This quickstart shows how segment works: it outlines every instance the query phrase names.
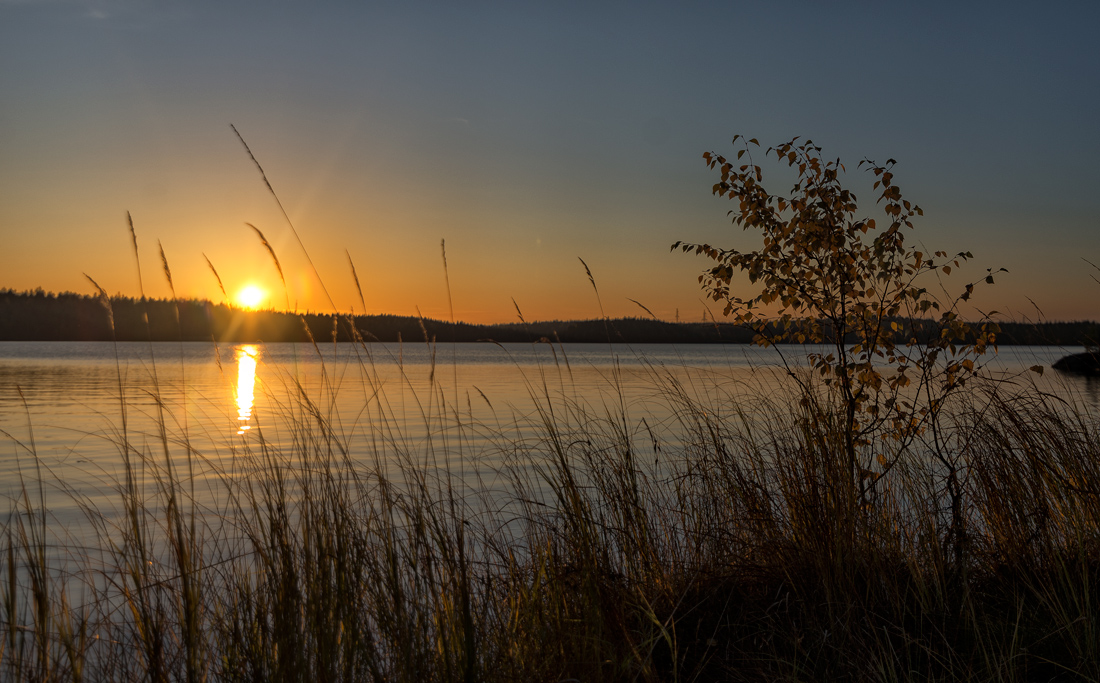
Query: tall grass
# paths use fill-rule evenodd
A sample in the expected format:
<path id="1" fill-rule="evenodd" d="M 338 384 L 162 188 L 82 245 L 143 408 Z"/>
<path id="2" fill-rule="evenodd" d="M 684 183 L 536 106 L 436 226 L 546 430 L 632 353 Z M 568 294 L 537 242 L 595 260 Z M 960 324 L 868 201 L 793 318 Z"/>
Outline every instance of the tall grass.
<path id="1" fill-rule="evenodd" d="M 291 382 L 281 410 L 268 416 L 252 438 L 232 442 L 234 471 L 195 462 L 182 419 L 158 398 L 161 444 L 150 447 L 125 430 L 126 401 L 114 439 L 123 464 L 118 517 L 85 505 L 86 525 L 97 532 L 63 555 L 47 549 L 75 541 L 50 524 L 41 492 L 50 475 L 27 468 L 2 530 L 0 670 L 10 680 L 782 680 L 1096 680 L 1099 676 L 1100 436 L 1095 418 L 1032 390 L 1008 396 L 991 385 L 961 397 L 942 426 L 939 443 L 917 443 L 863 504 L 847 463 L 837 407 L 827 394 L 756 399 L 706 392 L 655 366 L 649 378 L 667 417 L 641 414 L 621 393 L 594 403 L 571 391 L 565 362 L 529 379 L 531 418 L 491 423 L 447 398 L 437 374 L 416 399 L 425 437 L 403 433 L 374 366 L 370 343 L 354 347 L 372 446 L 363 451 L 350 448 L 331 394 L 350 389 L 329 381 L 312 394 Z M 216 511 L 195 498 L 193 475 L 177 463 L 205 466 L 225 494 Z M 493 486 L 474 477 L 478 458 L 501 461 Z M 30 427 L 20 443 L 26 464 L 39 462 Z M 952 483 L 943 456 L 959 464 Z"/>
<path id="2" fill-rule="evenodd" d="M 174 407 L 154 364 L 150 396 L 140 397 L 117 366 L 118 411 L 109 434 L 118 454 L 117 511 L 99 508 L 43 470 L 29 414 L 25 434 L 4 433 L 25 463 L 0 534 L 0 678 L 16 681 L 320 681 L 1099 680 L 1100 665 L 1100 420 L 1036 390 L 1007 393 L 1002 384 L 971 382 L 922 437 L 903 444 L 873 438 L 857 461 L 890 463 L 880 471 L 853 469 L 842 400 L 806 377 L 785 392 L 728 393 L 659 366 L 649 366 L 649 385 L 661 405 L 652 413 L 628 399 L 620 366 L 613 365 L 605 398 L 591 398 L 575 383 L 565 348 L 554 348 L 554 364 L 526 378 L 529 406 L 507 418 L 481 394 L 494 418 L 478 417 L 459 391 L 456 368 L 449 392 L 436 372 L 434 339 L 427 387 L 418 388 L 398 355 L 402 386 L 393 394 L 374 359 L 381 351 L 347 320 L 352 368 L 322 365 L 320 386 L 309 390 L 298 376 L 298 355 L 269 412 L 255 412 L 256 430 L 223 445 L 227 459 L 201 454 L 186 406 Z M 80 538 L 50 520 L 46 488 L 69 490 L 83 518 Z M 153 401 L 154 439 L 131 428 L 135 396 Z M 356 417 L 339 414 L 337 395 L 351 390 L 365 397 Z M 282 206 L 259 162 L 234 128 L 272 196 Z M 218 496 L 195 492 L 199 478 L 217 483 Z M 280 272 L 279 260 L 261 231 L 252 227 Z M 110 300 L 93 280 L 110 317 Z"/>

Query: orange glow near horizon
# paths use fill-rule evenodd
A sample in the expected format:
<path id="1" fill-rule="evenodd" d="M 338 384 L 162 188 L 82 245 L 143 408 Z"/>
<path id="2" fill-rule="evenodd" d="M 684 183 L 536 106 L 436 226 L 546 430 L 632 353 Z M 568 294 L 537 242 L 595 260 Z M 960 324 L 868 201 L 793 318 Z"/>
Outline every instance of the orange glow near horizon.
<path id="1" fill-rule="evenodd" d="M 257 309 L 267 299 L 267 293 L 258 286 L 250 284 L 241 289 L 236 296 L 237 305 L 243 308 L 250 309 Z"/>

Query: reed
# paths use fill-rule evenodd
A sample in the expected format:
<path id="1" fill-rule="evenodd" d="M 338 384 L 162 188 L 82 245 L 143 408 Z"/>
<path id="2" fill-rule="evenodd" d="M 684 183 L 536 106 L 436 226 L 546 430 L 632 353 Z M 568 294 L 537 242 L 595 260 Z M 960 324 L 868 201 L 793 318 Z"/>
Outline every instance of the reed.
<path id="1" fill-rule="evenodd" d="M 837 403 L 825 392 L 800 403 L 797 394 L 754 401 L 688 384 L 655 366 L 650 377 L 671 420 L 635 414 L 627 400 L 591 402 L 548 386 L 570 381 L 564 362 L 529 380 L 531 419 L 495 425 L 464 416 L 435 378 L 417 399 L 428 440 L 403 436 L 371 359 L 376 350 L 360 340 L 351 351 L 375 426 L 369 452 L 350 449 L 329 393 L 352 388 L 325 383 L 314 396 L 295 386 L 253 440 L 234 443 L 235 473 L 171 448 L 187 442 L 183 420 L 163 407 L 161 441 L 154 450 L 121 428 L 114 433 L 125 476 L 117 485 L 121 517 L 85 507 L 94 540 L 61 556 L 47 550 L 72 541 L 50 525 L 40 493 L 50 475 L 29 469 L 3 528 L 1 671 L 11 680 L 817 680 L 1092 680 L 1100 676 L 1097 642 L 1100 529 L 1100 437 L 1094 417 L 1033 391 L 1009 395 L 991 385 L 952 406 L 940 447 L 961 463 L 959 489 L 953 492 L 938 458 L 909 456 L 887 473 L 876 497 L 860 506 L 859 484 L 849 472 Z M 221 507 L 203 511 L 192 486 L 197 474 L 173 466 L 176 461 L 207 468 L 225 492 Z M 471 465 L 489 457 L 505 464 L 489 473 L 508 482 L 504 490 L 459 477 L 450 463 L 460 455 Z M 462 439 L 466 429 L 486 435 L 484 452 L 472 452 Z M 19 444 L 28 463 L 39 463 L 30 427 Z M 953 523 L 953 507 L 965 513 L 961 536 Z M 277 444 L 265 438 L 275 428 L 291 436 Z"/>
<path id="2" fill-rule="evenodd" d="M 793 680 L 970 681 L 1100 679 L 1100 423 L 1092 413 L 1037 390 L 975 379 L 937 410 L 936 423 L 900 442 L 878 437 L 853 441 L 844 396 L 806 374 L 782 391 L 752 392 L 649 364 L 647 381 L 661 408 L 653 412 L 629 400 L 618 364 L 607 376 L 608 396 L 592 398 L 577 388 L 565 347 L 552 345 L 554 364 L 524 377 L 528 404 L 510 414 L 477 390 L 493 417 L 480 417 L 436 368 L 436 343 L 422 326 L 431 359 L 426 387 L 414 381 L 398 350 L 399 388 L 388 384 L 375 357 L 388 352 L 348 317 L 346 335 L 332 334 L 340 367 L 329 367 L 318 341 L 309 336 L 322 367 L 320 383 L 310 389 L 298 376 L 298 355 L 288 376 L 267 385 L 272 404 L 247 437 L 221 442 L 217 454 L 200 452 L 184 406 L 173 405 L 153 363 L 151 397 L 137 394 L 116 355 L 118 410 L 108 431 L 120 464 L 113 510 L 86 502 L 42 466 L 28 412 L 26 434 L 2 432 L 20 457 L 19 487 L 0 530 L 0 678 L 16 681 L 628 681 Z M 46 488 L 70 491 L 89 532 L 76 539 L 47 515 Z M 151 399 L 155 439 L 132 429 L 139 400 Z M 351 392 L 364 397 L 355 416 L 341 415 L 336 397 Z M 282 267 L 263 233 L 251 226 L 280 273 Z M 216 485 L 216 497 L 196 492 L 198 480 Z M 278 200 L 261 166 L 241 139 L 272 195 Z M 93 280 L 109 316 L 112 302 Z M 852 468 L 852 461 L 882 465 L 877 469 Z M 361 305 L 365 299 L 348 253 Z M 581 260 L 598 299 L 596 280 Z"/>

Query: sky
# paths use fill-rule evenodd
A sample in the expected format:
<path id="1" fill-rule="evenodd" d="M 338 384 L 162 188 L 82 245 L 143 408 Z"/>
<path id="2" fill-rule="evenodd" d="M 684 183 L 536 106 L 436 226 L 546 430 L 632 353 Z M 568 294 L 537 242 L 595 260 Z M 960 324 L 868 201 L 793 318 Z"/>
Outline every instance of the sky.
<path id="1" fill-rule="evenodd" d="M 882 215 L 860 159 L 896 159 L 895 182 L 925 210 L 908 239 L 928 250 L 971 251 L 974 261 L 941 283 L 951 295 L 992 267 L 1009 270 L 975 294 L 973 316 L 996 310 L 1009 320 L 1100 319 L 1100 237 L 1100 46 L 1095 37 L 1100 11 L 1097 3 L 823 3 L 806 1 L 642 3 L 195 2 L 0 0 L 0 288 L 94 293 L 85 273 L 112 294 L 169 296 L 157 246 L 162 243 L 178 296 L 224 300 L 203 255 L 215 266 L 230 296 L 250 284 L 267 290 L 269 307 L 429 316 L 487 323 L 537 320 L 647 314 L 632 299 L 662 319 L 698 320 L 722 308 L 706 299 L 696 279 L 707 261 L 668 248 L 678 240 L 751 250 L 760 239 L 729 224 L 730 202 L 710 193 L 717 176 L 701 159 L 705 151 L 733 154 L 733 135 L 756 137 L 766 148 L 798 136 L 811 139 L 848 168 L 844 178 L 869 217 Z M 244 136 L 301 239 L 301 246 L 230 124 Z M 771 192 L 788 191 L 791 178 L 775 165 L 761 164 Z M 265 233 L 286 275 L 284 288 L 271 258 L 248 223 Z M 134 221 L 140 259 L 132 253 L 125 213 Z M 751 284 L 740 278 L 734 292 L 752 294 Z M 361 283 L 362 301 L 353 282 L 349 256 Z M 598 290 L 594 292 L 579 258 L 589 266 Z"/>

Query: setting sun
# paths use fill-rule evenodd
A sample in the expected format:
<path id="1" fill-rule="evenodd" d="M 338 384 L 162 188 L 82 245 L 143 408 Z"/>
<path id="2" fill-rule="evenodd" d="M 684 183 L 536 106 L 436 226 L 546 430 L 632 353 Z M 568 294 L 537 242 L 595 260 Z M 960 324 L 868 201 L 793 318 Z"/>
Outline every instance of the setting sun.
<path id="1" fill-rule="evenodd" d="M 239 291 L 236 297 L 238 305 L 244 308 L 253 309 L 258 308 L 266 298 L 266 292 L 257 286 L 253 285 L 248 285 Z"/>

